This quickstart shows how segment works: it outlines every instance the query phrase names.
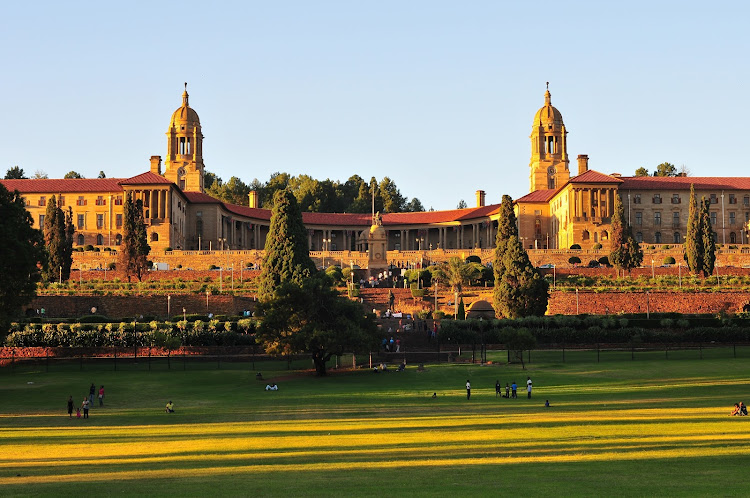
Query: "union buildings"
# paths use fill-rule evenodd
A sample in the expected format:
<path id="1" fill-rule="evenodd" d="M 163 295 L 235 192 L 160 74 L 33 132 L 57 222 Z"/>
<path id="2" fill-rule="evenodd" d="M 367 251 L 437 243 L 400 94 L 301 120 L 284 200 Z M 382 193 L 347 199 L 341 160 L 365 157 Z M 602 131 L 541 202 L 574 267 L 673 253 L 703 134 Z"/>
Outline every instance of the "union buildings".
<path id="1" fill-rule="evenodd" d="M 520 235 L 526 249 L 565 249 L 576 243 L 586 250 L 599 243 L 607 247 L 615 195 L 620 195 L 629 221 L 638 240 L 650 245 L 683 243 L 686 230 L 690 185 L 694 185 L 698 197 L 711 199 L 711 219 L 719 244 L 742 244 L 747 242 L 746 224 L 750 219 L 750 177 L 637 177 L 606 174 L 590 169 L 587 155 L 577 155 L 575 176 L 571 176 L 566 140 L 567 131 L 561 113 L 551 105 L 550 91 L 545 92 L 543 105 L 534 116 L 531 130 L 530 193 L 515 201 Z M 189 105 L 188 91 L 183 92 L 181 106 L 172 114 L 167 131 L 167 149 L 163 164 L 161 156 L 151 156 L 149 170 L 129 178 L 0 180 L 8 189 L 21 191 L 35 223 L 42 227 L 47 201 L 53 194 L 64 209 L 72 207 L 76 246 L 118 247 L 122 238 L 123 201 L 128 194 L 142 200 L 151 251 L 263 250 L 270 221 L 270 210 L 257 208 L 257 196 L 251 192 L 246 206 L 227 204 L 204 193 L 203 136 L 198 115 Z M 477 190 L 475 208 L 414 213 L 387 213 L 382 216 L 389 260 L 415 250 L 447 255 L 470 250 L 487 256 L 493 246 L 500 204 L 486 204 L 484 191 Z M 372 218 L 370 214 L 340 213 L 303 213 L 311 251 L 346 256 L 365 251 Z"/>

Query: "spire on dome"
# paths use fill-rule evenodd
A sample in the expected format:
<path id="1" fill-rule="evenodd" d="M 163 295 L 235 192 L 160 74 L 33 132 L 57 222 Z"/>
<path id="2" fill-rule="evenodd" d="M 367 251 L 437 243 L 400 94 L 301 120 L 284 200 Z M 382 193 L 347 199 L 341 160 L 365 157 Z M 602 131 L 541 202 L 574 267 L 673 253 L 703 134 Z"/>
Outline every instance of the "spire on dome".
<path id="1" fill-rule="evenodd" d="M 549 91 L 549 82 L 546 82 L 545 102 L 545 105 L 549 106 L 550 104 L 551 106 L 551 95 Z"/>
<path id="2" fill-rule="evenodd" d="M 189 96 L 187 92 L 187 82 L 185 82 L 184 85 L 185 89 L 182 95 L 183 99 L 183 104 L 184 106 L 188 106 L 188 100 Z"/>

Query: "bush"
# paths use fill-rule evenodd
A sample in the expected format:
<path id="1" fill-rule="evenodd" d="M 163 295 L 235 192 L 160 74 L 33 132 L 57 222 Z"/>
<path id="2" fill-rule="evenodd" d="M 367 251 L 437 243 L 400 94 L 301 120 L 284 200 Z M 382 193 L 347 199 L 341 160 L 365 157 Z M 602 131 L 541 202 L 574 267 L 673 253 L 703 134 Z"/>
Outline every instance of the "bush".
<path id="1" fill-rule="evenodd" d="M 668 265 L 672 265 L 676 263 L 676 261 L 674 257 L 668 256 L 663 259 L 663 263 L 662 264 Z"/>
<path id="2" fill-rule="evenodd" d="M 94 251 L 94 246 L 90 244 L 84 246 L 84 251 Z"/>
<path id="3" fill-rule="evenodd" d="M 442 311 L 436 311 L 434 312 L 433 313 L 433 319 L 438 320 L 445 318 L 446 314 Z"/>
<path id="4" fill-rule="evenodd" d="M 209 270 L 215 270 L 219 269 L 219 267 L 213 264 L 211 264 L 208 269 Z"/>
<path id="5" fill-rule="evenodd" d="M 593 250 L 599 250 L 603 247 L 601 243 L 597 243 L 593 245 Z"/>
<path id="6" fill-rule="evenodd" d="M 590 268 L 596 268 L 600 266 L 599 262 L 596 260 L 590 260 L 587 266 Z"/>
<path id="7" fill-rule="evenodd" d="M 571 264 L 579 264 L 581 263 L 581 259 L 580 258 L 576 256 L 573 256 L 567 261 Z"/>
<path id="8" fill-rule="evenodd" d="M 116 263 L 114 262 L 110 262 L 107 267 L 108 270 L 116 270 Z"/>
<path id="9" fill-rule="evenodd" d="M 477 263 L 481 264 L 482 262 L 480 257 L 475 255 L 471 255 L 466 258 L 466 263 Z"/>
<path id="10" fill-rule="evenodd" d="M 582 247 L 578 244 L 572 244 L 570 247 L 571 250 L 580 250 L 581 248 Z"/>

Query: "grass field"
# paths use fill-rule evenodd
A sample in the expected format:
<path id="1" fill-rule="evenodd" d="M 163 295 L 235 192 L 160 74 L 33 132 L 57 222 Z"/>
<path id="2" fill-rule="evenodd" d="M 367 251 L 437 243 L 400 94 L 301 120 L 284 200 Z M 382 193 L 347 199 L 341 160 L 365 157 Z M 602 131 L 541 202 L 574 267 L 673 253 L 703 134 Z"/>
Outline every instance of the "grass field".
<path id="1" fill-rule="evenodd" d="M 749 401 L 750 371 L 744 358 L 698 359 L 530 364 L 525 372 L 515 365 L 434 365 L 419 373 L 412 366 L 404 373 L 336 372 L 322 379 L 286 371 L 268 372 L 281 385 L 278 392 L 265 392 L 250 369 L 127 371 L 71 366 L 48 372 L 26 368 L 0 370 L 0 496 L 96 496 L 103 495 L 372 496 L 395 495 L 433 496 L 564 495 L 741 495 L 750 485 L 750 417 L 728 417 L 733 402 Z M 90 420 L 69 420 L 64 406 L 70 394 L 79 404 L 92 381 L 106 388 L 105 408 L 92 408 Z M 524 383 L 528 374 L 534 382 L 533 399 L 499 399 L 494 394 L 494 381 Z M 176 414 L 166 415 L 162 409 L 169 398 L 175 402 Z M 467 377 L 472 383 L 472 399 L 467 401 L 464 387 Z"/>

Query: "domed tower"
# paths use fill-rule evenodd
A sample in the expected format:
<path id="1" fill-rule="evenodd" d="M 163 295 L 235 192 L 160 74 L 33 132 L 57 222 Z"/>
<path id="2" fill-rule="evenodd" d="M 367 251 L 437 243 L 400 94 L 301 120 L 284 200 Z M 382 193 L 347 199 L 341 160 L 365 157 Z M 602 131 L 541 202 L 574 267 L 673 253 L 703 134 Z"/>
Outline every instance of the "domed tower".
<path id="1" fill-rule="evenodd" d="M 544 189 L 555 189 L 567 182 L 570 176 L 566 140 L 567 132 L 560 112 L 551 105 L 551 95 L 547 87 L 545 94 L 545 105 L 537 111 L 533 121 L 531 137 L 530 188 L 531 192 Z"/>
<path id="2" fill-rule="evenodd" d="M 204 192 L 204 166 L 202 158 L 202 141 L 203 137 L 198 115 L 189 105 L 189 96 L 186 90 L 187 83 L 185 83 L 185 90 L 182 95 L 183 103 L 172 115 L 169 127 L 167 132 L 168 144 L 164 176 L 179 186 L 182 190 Z"/>

